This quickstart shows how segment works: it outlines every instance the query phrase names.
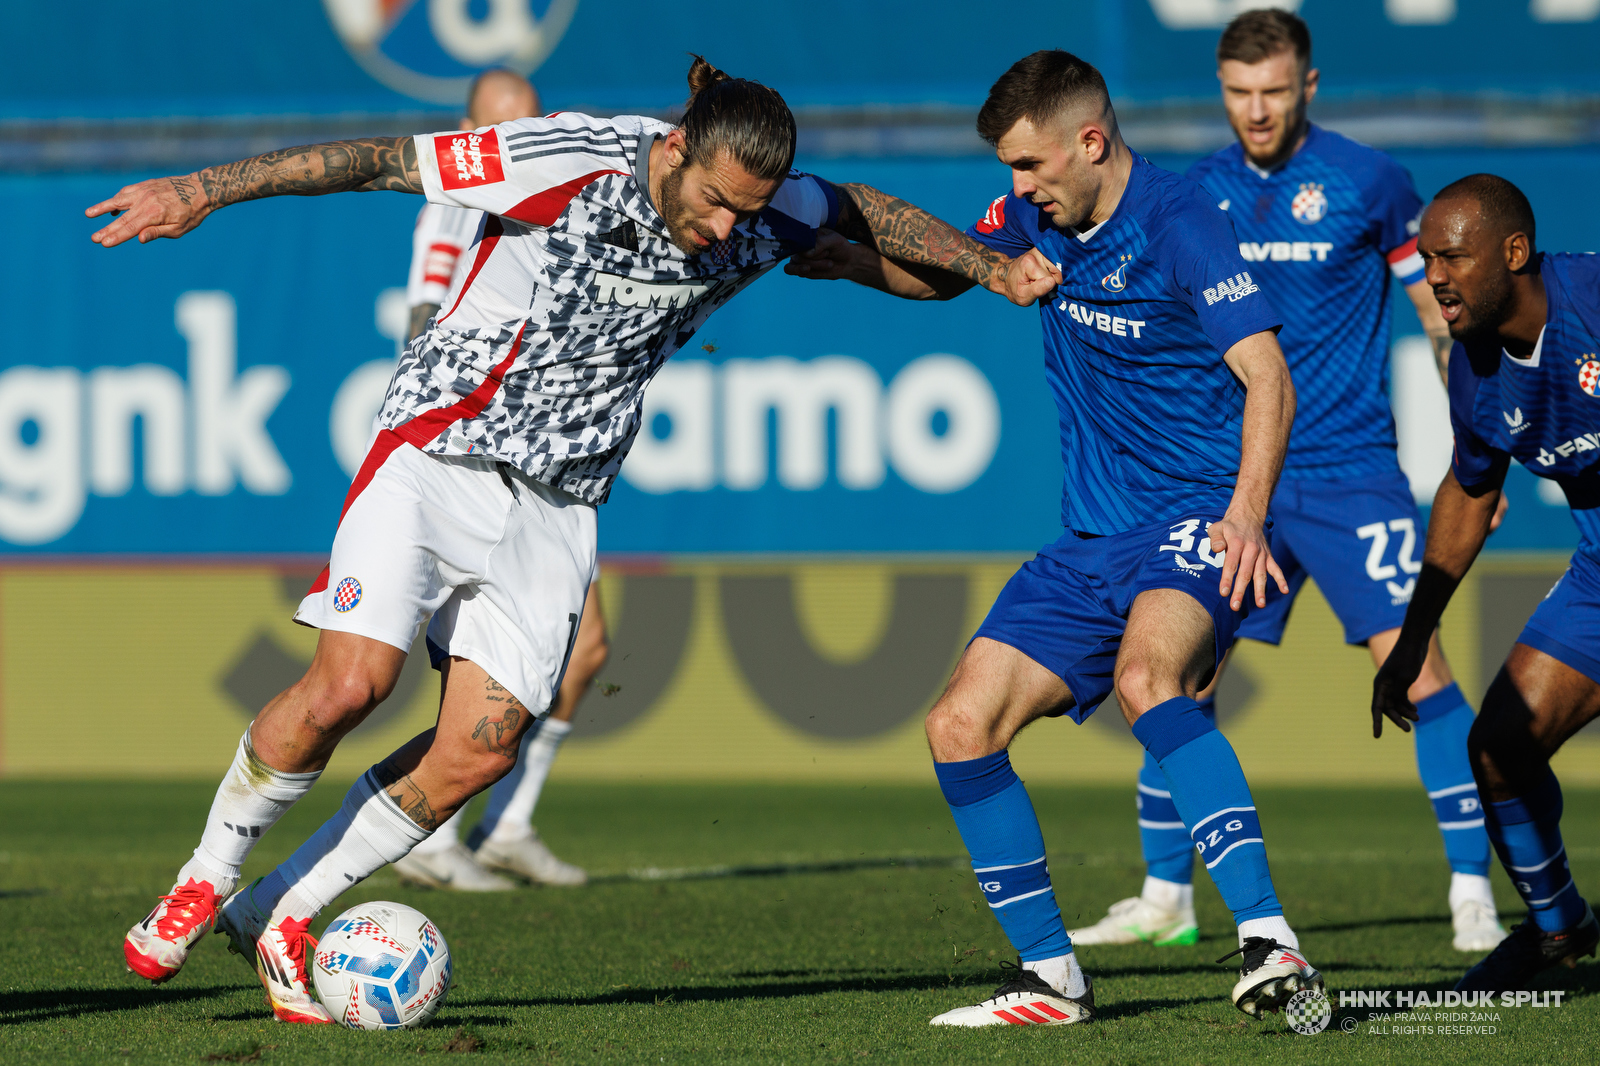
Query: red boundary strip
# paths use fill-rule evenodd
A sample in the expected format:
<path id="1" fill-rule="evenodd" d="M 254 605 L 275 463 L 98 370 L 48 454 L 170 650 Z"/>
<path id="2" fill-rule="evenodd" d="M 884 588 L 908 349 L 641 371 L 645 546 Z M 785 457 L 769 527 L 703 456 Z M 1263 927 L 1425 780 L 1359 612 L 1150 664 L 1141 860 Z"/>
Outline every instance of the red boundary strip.
<path id="1" fill-rule="evenodd" d="M 477 255 L 455 303 L 446 314 L 437 320 L 441 322 L 456 310 L 477 276 L 487 262 L 504 233 L 503 225 L 498 216 L 492 214 L 486 219 L 484 237 L 479 243 Z"/>
<path id="2" fill-rule="evenodd" d="M 419 449 L 431 442 L 450 425 L 465 418 L 475 417 L 485 408 L 503 383 L 503 376 L 517 356 L 526 327 L 525 321 L 520 328 L 506 357 L 490 371 L 483 381 L 470 395 L 450 406 L 427 411 L 393 429 L 381 430 L 348 490 L 340 515 L 341 524 L 353 503 L 371 482 L 377 472 L 399 446 L 408 443 Z M 307 592 L 309 596 L 327 589 L 330 578 L 330 563 L 326 564 Z"/>
<path id="3" fill-rule="evenodd" d="M 503 213 L 505 217 L 540 226 L 551 226 L 581 190 L 599 177 L 610 174 L 626 174 L 626 172 L 613 169 L 601 169 L 589 173 L 533 195 Z"/>

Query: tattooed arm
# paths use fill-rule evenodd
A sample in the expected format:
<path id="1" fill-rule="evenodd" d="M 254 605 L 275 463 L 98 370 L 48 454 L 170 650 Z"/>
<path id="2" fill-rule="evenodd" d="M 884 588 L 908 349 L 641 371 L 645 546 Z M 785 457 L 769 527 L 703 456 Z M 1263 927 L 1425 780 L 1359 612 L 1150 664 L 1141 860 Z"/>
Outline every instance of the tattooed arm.
<path id="1" fill-rule="evenodd" d="M 1013 259 L 974 241 L 945 222 L 903 200 L 864 184 L 834 185 L 840 206 L 837 230 L 846 237 L 872 247 L 882 255 L 916 267 L 938 269 L 964 278 L 1025 306 L 1050 292 L 1061 280 L 1060 270 L 1035 250 Z"/>
<path id="2" fill-rule="evenodd" d="M 116 195 L 85 210 L 88 217 L 115 214 L 117 219 L 90 236 L 103 247 L 111 247 L 136 237 L 142 243 L 162 237 L 179 238 L 199 225 L 211 212 L 234 203 L 278 195 L 314 195 L 350 191 L 377 191 L 424 192 L 413 139 L 409 136 L 346 141 L 283 149 L 242 161 L 204 169 L 191 175 L 153 179 L 122 188 Z"/>

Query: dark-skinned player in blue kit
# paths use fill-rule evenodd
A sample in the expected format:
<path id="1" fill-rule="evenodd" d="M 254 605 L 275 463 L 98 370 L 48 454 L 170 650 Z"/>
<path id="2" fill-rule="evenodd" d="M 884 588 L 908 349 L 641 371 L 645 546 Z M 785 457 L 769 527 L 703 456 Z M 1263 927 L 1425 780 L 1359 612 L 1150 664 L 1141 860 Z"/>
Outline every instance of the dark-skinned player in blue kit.
<path id="1" fill-rule="evenodd" d="M 1541 970 L 1596 954 L 1600 925 L 1571 876 L 1560 830 L 1563 796 L 1549 759 L 1572 735 L 1600 714 L 1600 356 L 1600 262 L 1595 256 L 1537 252 L 1533 208 L 1520 190 L 1502 178 L 1478 173 L 1441 190 L 1422 218 L 1419 246 L 1428 279 L 1454 340 L 1449 371 L 1450 412 L 1455 444 L 1451 468 L 1435 496 L 1421 572 L 1399 639 L 1375 678 L 1373 712 L 1399 723 L 1419 716 L 1406 695 L 1422 668 L 1429 634 L 1485 542 L 1511 460 L 1562 487 L 1581 537 L 1567 570 L 1535 610 L 1487 692 L 1468 739 L 1469 757 L 1482 798 L 1489 839 L 1528 910 L 1528 918 L 1455 985 L 1462 992 L 1522 991 Z"/>
<path id="2" fill-rule="evenodd" d="M 1218 45 L 1219 81 L 1237 142 L 1201 160 L 1188 171 L 1228 213 L 1253 279 L 1263 287 L 1286 323 L 1279 336 L 1297 391 L 1297 410 L 1284 470 L 1272 502 L 1271 550 L 1290 581 L 1288 596 L 1269 588 L 1267 606 L 1243 621 L 1236 636 L 1278 645 L 1307 576 L 1315 582 L 1342 624 L 1346 642 L 1365 646 L 1380 665 L 1397 639 L 1420 566 L 1418 536 L 1423 527 L 1408 481 L 1400 469 L 1388 388 L 1391 276 L 1404 285 L 1439 356 L 1446 357 L 1452 342 L 1416 255 L 1417 224 L 1423 206 L 1407 173 L 1387 155 L 1311 123 L 1306 114 L 1318 86 L 1309 30 L 1297 15 L 1273 8 L 1242 13 L 1224 31 Z M 1451 872 L 1448 896 L 1456 950 L 1489 951 L 1503 939 L 1488 876 L 1490 847 L 1464 741 L 1475 715 L 1452 677 L 1436 635 L 1409 698 L 1420 708 L 1414 743 L 1419 774 L 1435 813 Z M 1138 824 L 1148 873 L 1140 895 L 1114 903 L 1102 921 L 1071 933 L 1076 944 L 1191 944 L 1199 937 L 1193 909 L 1194 850 L 1161 770 L 1147 754 L 1137 782 Z M 1204 713 L 1215 716 L 1215 679 L 1199 699 Z"/>
<path id="3" fill-rule="evenodd" d="M 993 85 L 977 126 L 1012 173 L 1012 187 L 966 235 L 1008 256 L 1041 258 L 1058 266 L 1063 279 L 1041 307 L 1046 376 L 1058 406 L 1064 469 L 1063 535 L 1014 574 L 968 647 L 926 722 L 936 773 L 988 903 L 1019 956 L 1017 970 L 988 999 L 940 1014 L 933 1025 L 1068 1025 L 1094 1017 L 1093 991 L 1077 960 L 1055 899 L 1037 816 L 1007 753 L 1015 733 L 1037 718 L 1068 715 L 1080 723 L 1114 692 L 1134 732 L 1166 775 L 1176 808 L 1238 923 L 1243 963 L 1230 999 L 1252 1017 L 1280 1008 L 1301 988 L 1321 988 L 1322 976 L 1306 961 L 1275 894 L 1256 808 L 1237 756 L 1196 702 L 1249 610 L 1264 606 L 1268 582 L 1288 591 L 1267 544 L 1267 511 L 1294 418 L 1294 390 L 1275 336 L 1281 322 L 1243 263 L 1227 217 L 1201 186 L 1151 165 L 1123 143 L 1103 79 L 1095 68 L 1065 51 L 1039 51 L 1019 61 Z M 865 248 L 830 239 L 786 268 L 801 276 L 847 277 L 907 298 L 950 298 L 969 286 L 947 273 L 894 263 Z"/>

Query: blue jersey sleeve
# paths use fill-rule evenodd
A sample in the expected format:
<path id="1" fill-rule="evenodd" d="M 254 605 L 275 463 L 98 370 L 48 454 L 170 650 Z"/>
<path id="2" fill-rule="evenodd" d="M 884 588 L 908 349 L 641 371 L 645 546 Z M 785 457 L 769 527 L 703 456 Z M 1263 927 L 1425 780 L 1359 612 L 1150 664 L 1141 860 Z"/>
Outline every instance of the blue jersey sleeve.
<path id="1" fill-rule="evenodd" d="M 1423 280 L 1423 264 L 1417 252 L 1417 235 L 1424 205 L 1416 191 L 1410 174 L 1396 162 L 1385 155 L 1380 155 L 1382 163 L 1374 169 L 1366 193 L 1369 220 L 1376 232 L 1379 250 L 1384 254 L 1394 276 L 1407 286 Z"/>
<path id="2" fill-rule="evenodd" d="M 983 217 L 965 231 L 967 236 L 1014 259 L 1034 246 L 1036 234 L 1028 231 L 1027 219 L 1037 216 L 1039 209 L 1033 205 L 1021 200 L 1010 192 L 992 201 Z"/>
<path id="3" fill-rule="evenodd" d="M 1258 332 L 1279 330 L 1283 325 L 1272 305 L 1251 276 L 1239 252 L 1236 237 L 1225 213 L 1203 198 L 1205 190 L 1198 189 L 1194 206 L 1175 219 L 1160 238 L 1167 246 L 1164 254 L 1169 292 L 1193 307 L 1210 342 L 1219 354 L 1224 354 L 1237 342 Z"/>
<path id="4" fill-rule="evenodd" d="M 1473 427 L 1472 415 L 1481 380 L 1474 371 L 1460 343 L 1453 347 L 1449 363 L 1449 391 L 1450 414 L 1454 440 L 1452 469 L 1459 484 L 1467 489 L 1501 477 L 1509 462 L 1510 454 L 1486 443 Z"/>

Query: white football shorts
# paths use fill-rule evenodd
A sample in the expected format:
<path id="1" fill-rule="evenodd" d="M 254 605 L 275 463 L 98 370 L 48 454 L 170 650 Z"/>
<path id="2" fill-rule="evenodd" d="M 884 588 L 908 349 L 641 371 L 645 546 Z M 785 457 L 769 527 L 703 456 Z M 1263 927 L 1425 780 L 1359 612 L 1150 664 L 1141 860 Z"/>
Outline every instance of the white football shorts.
<path id="1" fill-rule="evenodd" d="M 310 627 L 359 634 L 408 651 L 424 623 L 435 664 L 450 655 L 472 660 L 538 716 L 551 708 L 575 640 L 589 586 L 596 574 L 596 507 L 535 480 L 505 464 L 481 458 L 430 455 L 380 435 L 348 498 L 334 541 L 329 566 L 300 604 L 294 620 Z"/>

